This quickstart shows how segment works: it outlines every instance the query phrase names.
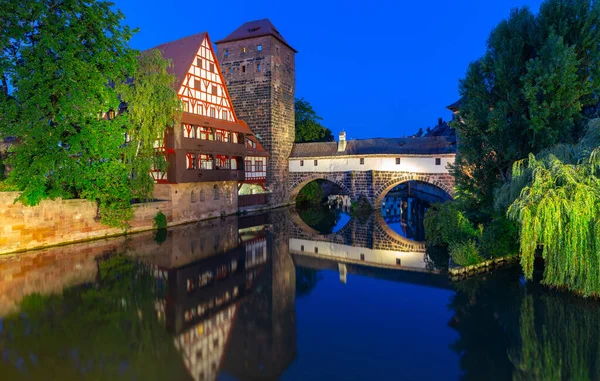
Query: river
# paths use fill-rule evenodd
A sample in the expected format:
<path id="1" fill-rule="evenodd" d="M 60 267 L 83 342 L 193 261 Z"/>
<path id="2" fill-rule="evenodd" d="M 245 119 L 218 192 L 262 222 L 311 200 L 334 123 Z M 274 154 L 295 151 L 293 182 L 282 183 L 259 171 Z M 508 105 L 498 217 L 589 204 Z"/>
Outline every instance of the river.
<path id="1" fill-rule="evenodd" d="M 353 218 L 338 209 L 311 210 L 280 209 L 269 213 L 212 220 L 173 228 L 157 234 L 152 232 L 0 257 L 0 374 L 2 380 L 469 380 L 600 380 L 600 303 L 549 290 L 539 284 L 539 270 L 533 282 L 525 282 L 517 265 L 457 283 L 449 282 L 446 272 L 447 256 L 443 251 L 427 250 L 413 239 L 423 233 L 413 226 L 415 219 L 380 214 Z M 422 214 L 423 206 L 412 208 Z"/>

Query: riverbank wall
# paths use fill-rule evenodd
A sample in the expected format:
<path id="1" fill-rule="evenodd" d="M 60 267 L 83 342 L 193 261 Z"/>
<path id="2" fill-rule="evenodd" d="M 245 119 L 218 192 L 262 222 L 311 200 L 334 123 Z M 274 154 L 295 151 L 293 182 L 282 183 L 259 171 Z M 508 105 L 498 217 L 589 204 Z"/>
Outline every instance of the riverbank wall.
<path id="1" fill-rule="evenodd" d="M 123 230 L 109 227 L 99 222 L 97 204 L 89 201 L 77 199 L 69 200 L 43 200 L 38 206 L 26 206 L 19 202 L 13 202 L 21 194 L 17 192 L 0 192 L 0 255 L 111 237 L 126 234 Z M 237 187 L 235 182 L 222 182 L 217 185 L 212 183 L 208 184 L 198 183 L 156 185 L 154 195 L 156 201 L 133 205 L 134 215 L 127 233 L 141 232 L 153 229 L 154 218 L 158 212 L 165 213 L 169 227 L 238 213 Z"/>
<path id="2" fill-rule="evenodd" d="M 453 264 L 451 260 L 450 261 L 448 271 L 449 278 L 453 281 L 461 281 L 480 274 L 492 271 L 507 265 L 519 262 L 519 256 L 515 255 L 516 256 L 510 256 L 488 260 L 478 264 L 469 266 L 460 266 Z"/>

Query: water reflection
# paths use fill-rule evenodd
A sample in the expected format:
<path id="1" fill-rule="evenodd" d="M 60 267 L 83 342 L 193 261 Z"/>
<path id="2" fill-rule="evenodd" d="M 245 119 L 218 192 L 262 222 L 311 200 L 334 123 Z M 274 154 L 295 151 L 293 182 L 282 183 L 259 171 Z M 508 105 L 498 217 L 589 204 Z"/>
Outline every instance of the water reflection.
<path id="1" fill-rule="evenodd" d="M 157 243 L 151 233 L 0 258 L 0 373 L 5 380 L 56 379 L 233 380 L 380 379 L 384 378 L 494 380 L 600 379 L 600 308 L 598 303 L 550 291 L 536 282 L 523 283 L 518 268 L 505 269 L 453 285 L 443 273 L 445 253 L 404 251 L 389 239 L 376 216 L 352 219 L 339 231 L 322 236 L 298 223 L 295 210 L 282 210 L 257 216 L 216 220 L 170 229 L 162 243 Z"/>
<path id="2" fill-rule="evenodd" d="M 398 234 L 405 238 L 421 242 L 425 240 L 424 224 L 423 224 L 425 213 L 432 203 L 447 201 L 448 197 L 442 190 L 431 185 L 415 181 L 411 181 L 400 184 L 387 193 L 382 203 L 381 212 L 386 223 Z"/>

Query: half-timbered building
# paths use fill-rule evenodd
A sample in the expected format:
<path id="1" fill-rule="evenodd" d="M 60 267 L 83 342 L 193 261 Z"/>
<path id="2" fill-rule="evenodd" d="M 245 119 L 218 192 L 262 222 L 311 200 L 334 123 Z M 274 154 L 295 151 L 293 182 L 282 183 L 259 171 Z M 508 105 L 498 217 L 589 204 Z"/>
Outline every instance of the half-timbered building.
<path id="1" fill-rule="evenodd" d="M 164 57 L 172 62 L 170 70 L 176 77 L 175 87 L 182 104 L 182 113 L 181 124 L 167 129 L 163 140 L 157 141 L 155 147 L 163 153 L 168 163 L 166 171 L 153 170 L 152 175 L 157 184 L 187 184 L 182 191 L 188 194 L 191 203 L 204 201 L 202 199 L 218 200 L 220 189 L 227 189 L 224 194 L 230 204 L 236 207 L 237 187 L 244 183 L 264 184 L 266 177 L 268 155 L 246 123 L 238 118 L 234 109 L 213 48 L 207 33 L 201 33 L 157 46 Z M 189 183 L 202 183 L 203 186 L 194 186 Z M 157 186 L 159 194 L 164 192 Z M 169 193 L 173 193 L 172 186 Z"/>

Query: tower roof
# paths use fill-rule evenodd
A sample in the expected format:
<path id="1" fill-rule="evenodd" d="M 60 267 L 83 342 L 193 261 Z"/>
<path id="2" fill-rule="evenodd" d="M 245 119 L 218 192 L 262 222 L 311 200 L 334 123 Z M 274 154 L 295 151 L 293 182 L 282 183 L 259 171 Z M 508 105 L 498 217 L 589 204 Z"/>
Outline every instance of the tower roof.
<path id="1" fill-rule="evenodd" d="M 206 31 L 197 34 L 189 36 L 173 41 L 162 44 L 147 50 L 157 49 L 161 51 L 163 57 L 172 61 L 172 65 L 168 70 L 169 73 L 174 74 L 177 80 L 175 84 L 177 90 L 181 86 L 190 67 L 196 56 L 198 49 L 207 35 Z"/>
<path id="2" fill-rule="evenodd" d="M 288 47 L 295 53 L 297 52 L 283 37 L 279 31 L 274 26 L 269 19 L 261 19 L 263 20 L 258 20 L 247 22 L 242 25 L 226 37 L 216 42 L 217 44 L 254 38 L 258 37 L 269 36 L 269 35 L 274 37 Z"/>

